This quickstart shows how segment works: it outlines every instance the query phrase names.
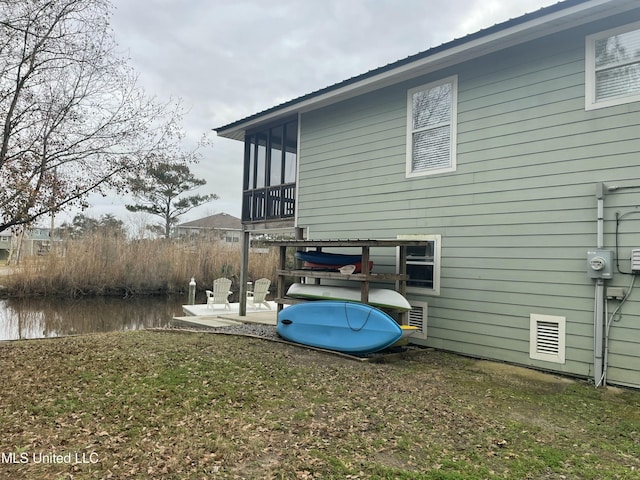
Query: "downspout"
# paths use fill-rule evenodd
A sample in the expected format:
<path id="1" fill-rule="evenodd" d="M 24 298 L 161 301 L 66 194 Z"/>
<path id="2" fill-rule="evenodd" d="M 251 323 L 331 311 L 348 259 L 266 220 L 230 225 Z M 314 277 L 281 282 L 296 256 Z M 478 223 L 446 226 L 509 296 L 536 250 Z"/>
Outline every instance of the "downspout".
<path id="1" fill-rule="evenodd" d="M 594 324 L 594 382 L 596 387 L 601 386 L 605 374 L 604 369 L 604 328 L 605 324 L 604 291 L 604 280 L 597 277 L 595 285 Z M 604 246 L 604 208 L 605 186 L 603 182 L 596 184 L 597 214 L 597 248 L 601 250 Z"/>

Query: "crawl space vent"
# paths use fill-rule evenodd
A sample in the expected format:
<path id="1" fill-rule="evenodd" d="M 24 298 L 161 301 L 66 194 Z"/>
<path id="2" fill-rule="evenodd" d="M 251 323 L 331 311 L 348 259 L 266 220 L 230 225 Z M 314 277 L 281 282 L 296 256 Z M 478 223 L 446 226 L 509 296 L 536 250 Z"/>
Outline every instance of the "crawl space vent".
<path id="1" fill-rule="evenodd" d="M 564 317 L 535 314 L 530 314 L 530 358 L 555 363 L 565 363 L 565 332 L 566 318 Z"/>
<path id="2" fill-rule="evenodd" d="M 410 301 L 412 308 L 408 313 L 408 325 L 417 327 L 420 330 L 411 337 L 413 338 L 426 340 L 427 336 L 427 316 L 428 304 L 424 302 L 416 302 Z"/>

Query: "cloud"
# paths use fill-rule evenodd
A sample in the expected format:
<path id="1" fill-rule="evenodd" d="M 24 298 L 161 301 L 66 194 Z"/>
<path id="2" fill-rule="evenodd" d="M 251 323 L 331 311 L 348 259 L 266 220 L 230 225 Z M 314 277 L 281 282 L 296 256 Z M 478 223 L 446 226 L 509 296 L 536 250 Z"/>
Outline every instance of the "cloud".
<path id="1" fill-rule="evenodd" d="M 447 0 L 180 0 L 112 0 L 115 8 L 112 21 L 115 37 L 123 52 L 127 52 L 145 90 L 161 98 L 181 98 L 189 111 L 184 123 L 189 144 L 194 144 L 204 132 L 211 135 L 213 146 L 203 152 L 203 162 L 192 170 L 198 175 L 208 180 L 207 191 L 218 193 L 221 199 L 190 214 L 190 219 L 221 211 L 240 216 L 242 161 L 242 145 L 238 142 L 217 138 L 211 130 L 278 104 L 425 50 L 443 43 L 550 4 L 556 0 Z"/>

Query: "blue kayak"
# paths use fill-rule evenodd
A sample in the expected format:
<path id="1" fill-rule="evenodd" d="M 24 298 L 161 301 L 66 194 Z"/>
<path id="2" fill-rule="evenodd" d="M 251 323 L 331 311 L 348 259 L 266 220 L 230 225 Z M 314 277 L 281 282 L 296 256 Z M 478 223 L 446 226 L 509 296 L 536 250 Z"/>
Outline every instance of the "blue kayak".
<path id="1" fill-rule="evenodd" d="M 354 354 L 365 354 L 375 352 L 391 346 L 402 337 L 402 330 L 394 319 L 382 311 L 368 305 L 360 303 L 337 301 L 313 301 L 289 306 L 278 313 L 277 333 L 286 340 L 314 347 Z"/>
<path id="2" fill-rule="evenodd" d="M 329 265 L 342 266 L 361 262 L 362 255 L 350 255 L 313 251 L 299 251 L 295 253 L 296 258 L 303 261 L 323 265 Z"/>

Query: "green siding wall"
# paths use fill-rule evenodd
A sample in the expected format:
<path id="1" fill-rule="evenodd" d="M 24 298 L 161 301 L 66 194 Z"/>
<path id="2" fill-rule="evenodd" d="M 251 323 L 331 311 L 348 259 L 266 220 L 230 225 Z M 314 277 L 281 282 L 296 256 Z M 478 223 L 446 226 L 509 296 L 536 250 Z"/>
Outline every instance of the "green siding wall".
<path id="1" fill-rule="evenodd" d="M 401 234 L 442 234 L 441 295 L 412 297 L 429 303 L 427 345 L 471 355 L 502 360 L 584 376 L 593 375 L 593 311 L 594 281 L 586 276 L 586 251 L 596 246 L 596 184 L 601 181 L 609 185 L 640 178 L 640 102 L 590 111 L 584 109 L 584 35 L 612 26 L 588 26 L 540 40 L 318 110 L 304 114 L 301 120 L 298 225 L 307 228 L 309 239 L 350 238 L 388 239 Z M 407 179 L 405 175 L 406 89 L 455 74 L 459 78 L 458 106 L 457 171 L 453 173 Z M 612 325 L 608 378 L 610 382 L 640 386 L 640 287 L 622 308 L 623 316 Z M 567 317 L 567 345 L 565 365 L 529 359 L 529 317 L 531 313 Z M 606 198 L 606 248 L 614 248 L 615 215 L 640 206 L 640 188 L 610 193 Z M 621 225 L 621 262 L 628 270 L 629 249 L 640 246 L 640 215 L 629 215 Z M 626 286 L 632 278 L 617 273 L 610 285 Z M 375 268 L 386 268 L 384 255 Z"/>

